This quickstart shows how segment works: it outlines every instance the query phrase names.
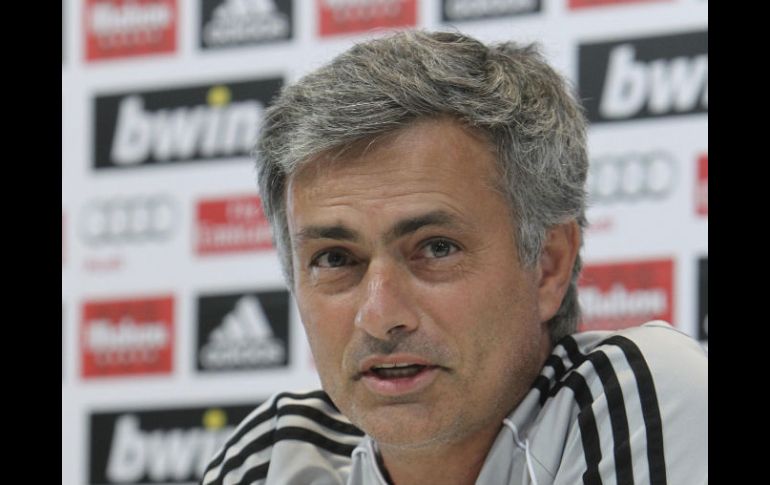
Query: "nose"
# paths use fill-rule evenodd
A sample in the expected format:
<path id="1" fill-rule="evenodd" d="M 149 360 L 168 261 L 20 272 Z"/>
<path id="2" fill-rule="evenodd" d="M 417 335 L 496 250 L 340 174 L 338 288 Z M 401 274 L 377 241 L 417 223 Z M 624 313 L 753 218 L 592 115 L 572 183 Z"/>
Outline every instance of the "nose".
<path id="1" fill-rule="evenodd" d="M 359 306 L 355 319 L 355 325 L 373 337 L 382 340 L 388 340 L 394 338 L 399 334 L 412 332 L 419 327 L 419 316 L 413 303 L 413 297 L 408 290 L 407 276 L 404 271 L 395 264 L 370 262 L 362 286 L 362 294 Z"/>

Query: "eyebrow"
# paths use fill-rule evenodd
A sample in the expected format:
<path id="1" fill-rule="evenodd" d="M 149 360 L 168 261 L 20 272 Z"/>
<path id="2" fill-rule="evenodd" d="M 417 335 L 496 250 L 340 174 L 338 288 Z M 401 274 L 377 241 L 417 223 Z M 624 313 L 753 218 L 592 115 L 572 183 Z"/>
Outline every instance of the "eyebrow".
<path id="1" fill-rule="evenodd" d="M 463 229 L 465 225 L 454 215 L 444 210 L 438 210 L 411 217 L 398 221 L 387 231 L 384 240 L 388 243 L 415 232 L 426 226 L 436 226 Z M 308 226 L 295 233 L 292 239 L 298 243 L 304 242 L 315 239 L 332 239 L 336 240 L 358 242 L 363 239 L 360 233 L 342 224 L 323 226 Z"/>

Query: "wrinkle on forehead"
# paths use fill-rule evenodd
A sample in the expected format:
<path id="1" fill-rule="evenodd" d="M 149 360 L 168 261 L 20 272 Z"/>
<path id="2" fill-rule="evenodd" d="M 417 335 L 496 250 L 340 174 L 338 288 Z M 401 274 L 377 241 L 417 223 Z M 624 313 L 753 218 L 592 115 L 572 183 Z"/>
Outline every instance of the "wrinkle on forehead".
<path id="1" fill-rule="evenodd" d="M 387 159 L 388 153 L 397 142 L 401 149 L 419 143 L 426 127 L 430 130 L 449 130 L 456 131 L 458 136 L 445 136 L 443 140 L 449 147 L 461 151 L 465 149 L 463 134 L 480 144 L 471 147 L 474 151 L 481 147 L 486 147 L 489 152 L 478 154 L 482 156 L 491 155 L 494 162 L 491 171 L 487 166 L 479 165 L 479 173 L 485 186 L 508 199 L 501 184 L 503 177 L 498 161 L 496 148 L 485 133 L 468 126 L 449 116 L 418 119 L 396 130 L 356 141 L 342 147 L 325 151 L 303 162 L 288 181 L 287 195 L 294 182 L 309 182 L 332 176 L 339 176 L 338 170 L 343 169 L 346 177 L 358 175 L 386 175 L 392 172 L 392 168 L 386 164 L 379 165 L 376 161 Z M 426 159 L 418 166 L 409 167 L 417 174 L 423 174 L 427 177 L 434 178 L 438 170 L 447 170 L 451 164 L 445 164 L 442 159 Z M 379 180 L 379 184 L 384 187 L 390 184 L 386 176 Z M 312 191 L 313 183 L 306 184 L 306 190 Z M 467 163 L 475 163 L 471 158 Z M 402 184 L 402 182 L 393 182 L 393 184 Z M 347 193 L 353 193 L 352 187 Z"/>

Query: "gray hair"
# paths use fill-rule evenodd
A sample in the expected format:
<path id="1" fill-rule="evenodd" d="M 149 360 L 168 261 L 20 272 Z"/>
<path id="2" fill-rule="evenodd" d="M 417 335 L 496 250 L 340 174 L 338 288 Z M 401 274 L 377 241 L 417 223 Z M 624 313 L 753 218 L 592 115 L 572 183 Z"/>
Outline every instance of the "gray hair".
<path id="1" fill-rule="evenodd" d="M 266 114 L 256 147 L 259 189 L 289 287 L 294 287 L 290 237 L 285 207 L 285 189 L 289 178 L 304 164 L 323 153 L 344 149 L 355 143 L 384 136 L 419 119 L 450 116 L 475 131 L 485 134 L 498 160 L 504 194 L 510 204 L 520 260 L 525 267 L 534 267 L 539 259 L 548 228 L 573 220 L 577 221 L 581 237 L 585 226 L 585 182 L 588 165 L 583 110 L 569 92 L 567 82 L 548 65 L 535 46 L 506 42 L 488 46 L 461 33 L 406 31 L 355 45 L 328 64 L 283 89 Z M 580 314 L 577 293 L 577 281 L 582 265 L 579 253 L 572 271 L 572 280 L 557 314 L 548 322 L 552 343 L 575 331 Z"/>

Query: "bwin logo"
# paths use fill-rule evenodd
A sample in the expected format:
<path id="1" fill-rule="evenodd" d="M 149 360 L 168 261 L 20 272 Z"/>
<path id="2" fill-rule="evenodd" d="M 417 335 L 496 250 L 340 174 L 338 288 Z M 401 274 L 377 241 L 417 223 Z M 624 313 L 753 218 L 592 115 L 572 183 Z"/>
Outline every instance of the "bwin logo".
<path id="1" fill-rule="evenodd" d="M 588 120 L 593 123 L 612 122 L 639 119 L 708 113 L 708 31 L 694 31 L 667 35 L 582 44 L 578 45 L 578 83 L 581 100 L 585 107 Z"/>
<path id="2" fill-rule="evenodd" d="M 285 343 L 275 337 L 266 317 L 257 299 L 253 296 L 249 295 L 238 300 L 233 311 L 226 315 L 219 326 L 211 332 L 208 343 L 202 347 L 200 355 L 201 365 L 205 368 L 211 370 L 238 367 L 257 367 L 281 365 L 285 358 Z"/>
<path id="3" fill-rule="evenodd" d="M 152 112 L 145 110 L 143 99 L 139 96 L 129 96 L 122 100 L 119 107 L 116 131 L 110 157 L 116 165 L 131 165 L 138 164 L 151 157 L 158 161 L 165 161 L 196 158 L 209 158 L 247 153 L 253 142 L 256 127 L 261 117 L 263 106 L 255 100 L 229 103 L 223 100 L 222 94 L 227 95 L 224 91 L 212 91 L 209 105 L 163 109 Z"/>
<path id="4" fill-rule="evenodd" d="M 282 77 L 270 77 L 261 79 L 234 81 L 138 92 L 134 90 L 126 92 L 98 95 L 94 99 L 93 169 L 129 169 L 147 166 L 207 161 L 229 158 L 248 159 L 265 109 L 283 85 Z"/>
<path id="5" fill-rule="evenodd" d="M 133 483 L 146 482 L 145 477 L 150 478 L 150 483 L 187 482 L 192 478 L 200 479 L 210 458 L 234 430 L 233 426 L 216 429 L 205 429 L 198 427 L 187 429 L 181 428 L 146 430 L 141 429 L 139 416 L 127 413 L 116 420 L 105 474 L 110 483 Z"/>
<path id="6" fill-rule="evenodd" d="M 646 63 L 637 61 L 635 47 L 631 44 L 624 44 L 616 47 L 610 52 L 607 74 L 599 109 L 601 117 L 607 119 L 631 118 L 646 109 L 651 116 L 689 112 L 708 108 L 708 55 L 704 54 L 691 57 L 678 57 L 671 59 L 660 59 Z"/>

